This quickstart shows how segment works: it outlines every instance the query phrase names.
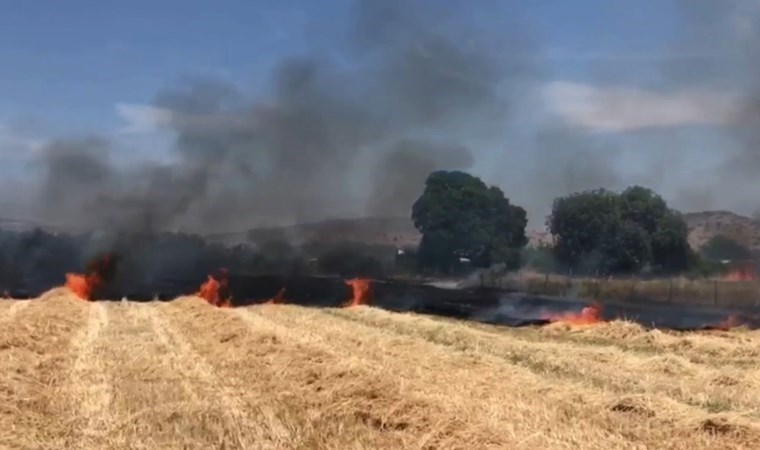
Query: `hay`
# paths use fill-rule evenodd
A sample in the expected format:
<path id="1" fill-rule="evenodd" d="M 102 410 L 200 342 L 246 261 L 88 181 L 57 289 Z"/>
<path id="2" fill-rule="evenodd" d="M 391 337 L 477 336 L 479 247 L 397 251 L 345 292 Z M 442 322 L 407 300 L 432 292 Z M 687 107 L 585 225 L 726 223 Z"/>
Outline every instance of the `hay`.
<path id="1" fill-rule="evenodd" d="M 184 297 L 170 303 L 89 303 L 76 300 L 60 289 L 16 308 L 12 302 L 0 302 L 0 371 L 0 448 L 331 448 L 547 448 L 660 448 L 687 449 L 760 447 L 760 371 L 742 360 L 754 354 L 759 335 L 744 331 L 716 334 L 651 332 L 629 323 L 619 322 L 583 328 L 507 329 L 435 319 L 411 314 L 397 314 L 368 307 L 318 310 L 286 305 L 270 305 L 231 309 L 214 308 L 196 297 Z"/>

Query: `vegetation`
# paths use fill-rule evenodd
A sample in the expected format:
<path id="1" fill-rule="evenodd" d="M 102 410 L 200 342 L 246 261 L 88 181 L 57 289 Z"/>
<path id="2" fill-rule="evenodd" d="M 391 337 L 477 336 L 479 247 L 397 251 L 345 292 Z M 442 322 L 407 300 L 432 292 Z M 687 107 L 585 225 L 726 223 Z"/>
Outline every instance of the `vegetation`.
<path id="1" fill-rule="evenodd" d="M 687 242 L 688 231 L 686 224 L 678 212 L 669 208 L 663 199 L 652 190 L 634 185 L 620 194 L 602 189 L 586 191 L 558 198 L 554 201 L 552 212 L 547 222 L 550 230 L 557 240 L 553 250 L 558 262 L 575 273 L 602 274 L 636 273 L 646 270 L 656 273 L 679 273 L 687 270 L 697 261 Z"/>
<path id="2" fill-rule="evenodd" d="M 724 235 L 720 234 L 710 239 L 701 250 L 700 253 L 703 258 L 709 261 L 738 260 L 747 260 L 753 257 L 751 250 L 738 242 Z"/>
<path id="3" fill-rule="evenodd" d="M 230 310 L 212 307 L 195 297 L 164 303 L 81 302 L 64 292 L 51 292 L 46 298 L 27 302 L 0 301 L 0 404 L 1 447 L 17 449 L 70 448 L 221 448 L 318 449 L 425 448 L 448 449 L 523 448 L 548 449 L 587 448 L 760 449 L 760 397 L 756 364 L 760 333 L 746 330 L 682 333 L 645 329 L 634 323 L 616 321 L 589 327 L 573 327 L 560 323 L 542 327 L 511 328 L 412 314 L 400 314 L 369 307 L 335 309 L 264 305 Z"/>
<path id="4" fill-rule="evenodd" d="M 520 251 L 528 242 L 525 233 L 527 222 L 526 210 L 511 204 L 499 188 L 487 185 L 478 178 L 460 171 L 437 171 L 430 174 L 426 181 L 423 193 L 413 205 L 412 216 L 415 226 L 422 234 L 418 255 L 419 268 L 451 273 L 461 259 L 469 260 L 474 267 L 488 267 L 501 262 L 512 269 L 520 265 Z"/>
<path id="5" fill-rule="evenodd" d="M 715 279 L 676 277 L 643 279 L 632 277 L 608 278 L 572 277 L 550 273 L 541 273 L 522 271 L 518 273 L 512 273 L 499 277 L 486 277 L 483 282 L 488 286 L 516 290 L 536 295 L 563 296 L 575 296 L 580 298 L 619 301 L 647 301 L 678 304 L 693 304 L 748 308 L 758 306 L 760 299 L 760 284 L 755 281 L 738 282 Z"/>

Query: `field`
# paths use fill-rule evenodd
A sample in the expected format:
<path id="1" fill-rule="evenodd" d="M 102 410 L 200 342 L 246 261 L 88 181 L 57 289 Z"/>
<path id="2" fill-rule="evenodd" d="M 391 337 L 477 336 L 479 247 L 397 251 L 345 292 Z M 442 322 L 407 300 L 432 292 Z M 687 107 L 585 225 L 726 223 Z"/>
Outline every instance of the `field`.
<path id="1" fill-rule="evenodd" d="M 508 329 L 385 311 L 364 306 L 342 309 L 310 309 L 289 305 L 261 305 L 243 308 L 215 308 L 194 297 L 162 303 L 76 301 L 66 290 L 55 290 L 33 301 L 0 300 L 0 448 L 22 449 L 101 448 L 177 449 L 181 448 L 342 449 L 489 449 L 607 449 L 636 448 L 703 449 L 760 448 L 760 332 L 740 330 L 686 334 L 644 330 L 633 324 L 620 322 L 577 328 L 556 324 L 541 328 Z"/>
<path id="2" fill-rule="evenodd" d="M 620 278 L 583 278 L 558 275 L 546 275 L 527 271 L 501 277 L 484 277 L 483 284 L 488 286 L 514 289 L 538 295 L 561 296 L 575 296 L 588 299 L 627 301 L 643 300 L 666 303 L 728 307 L 751 308 L 760 306 L 760 281 L 740 281 L 697 279 L 690 279 L 679 277 L 645 280 Z"/>

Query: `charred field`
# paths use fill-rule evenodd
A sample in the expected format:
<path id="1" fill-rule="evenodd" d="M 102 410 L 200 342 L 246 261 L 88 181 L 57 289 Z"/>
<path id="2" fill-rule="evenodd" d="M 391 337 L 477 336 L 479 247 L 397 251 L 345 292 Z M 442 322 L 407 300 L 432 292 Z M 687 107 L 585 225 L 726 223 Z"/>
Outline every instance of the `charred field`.
<path id="1" fill-rule="evenodd" d="M 756 363 L 760 346 L 760 332 L 741 327 L 725 331 L 672 331 L 648 329 L 632 322 L 614 321 L 583 325 L 562 320 L 545 326 L 506 327 L 413 313 L 399 313 L 371 306 L 313 308 L 290 304 L 256 304 L 227 308 L 214 307 L 198 297 L 181 297 L 173 301 L 82 301 L 62 287 L 33 300 L 0 300 L 0 447 L 7 448 L 533 448 L 756 448 L 760 443 L 760 377 Z"/>
<path id="2" fill-rule="evenodd" d="M 677 449 L 757 448 L 760 444 L 760 375 L 756 363 L 760 350 L 758 323 L 748 312 L 644 303 L 590 304 L 577 299 L 541 297 L 489 288 L 449 289 L 393 280 L 299 275 L 254 275 L 222 268 L 203 275 L 203 264 L 151 278 L 129 266 L 116 267 L 119 258 L 109 253 L 86 264 L 83 272 L 52 273 L 34 287 L 59 282 L 25 300 L 0 299 L 0 448 L 255 448 L 278 449 L 410 448 L 427 449 L 502 448 L 666 448 Z M 31 270 L 10 286 L 29 286 Z"/>

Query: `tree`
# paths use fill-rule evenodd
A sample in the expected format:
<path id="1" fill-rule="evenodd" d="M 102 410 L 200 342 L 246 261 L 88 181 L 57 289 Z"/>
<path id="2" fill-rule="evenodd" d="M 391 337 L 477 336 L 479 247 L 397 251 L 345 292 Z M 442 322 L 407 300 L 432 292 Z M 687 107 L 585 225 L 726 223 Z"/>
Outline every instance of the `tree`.
<path id="1" fill-rule="evenodd" d="M 561 264 L 578 272 L 607 274 L 620 273 L 635 273 L 647 268 L 660 272 L 676 272 L 686 270 L 693 261 L 693 254 L 687 242 L 688 229 L 680 214 L 668 208 L 666 202 L 652 190 L 639 186 L 631 186 L 620 194 L 602 189 L 586 191 L 555 199 L 547 224 L 555 239 L 555 255 Z"/>
<path id="2" fill-rule="evenodd" d="M 615 226 L 620 220 L 620 197 L 612 192 L 602 189 L 578 193 L 555 199 L 553 205 L 552 212 L 548 222 L 549 229 L 556 239 L 554 250 L 557 261 L 568 267 L 585 272 L 597 270 L 600 266 L 602 243 L 603 238 L 609 235 Z"/>
<path id="3" fill-rule="evenodd" d="M 457 265 L 460 258 L 466 258 L 476 267 L 487 267 L 497 263 L 505 263 L 510 269 L 520 265 L 520 249 L 527 244 L 525 229 L 527 222 L 526 210 L 511 204 L 498 187 L 488 187 L 481 179 L 460 171 L 435 171 L 428 176 L 423 193 L 413 205 L 412 216 L 415 226 L 423 236 L 417 253 L 420 267 L 449 272 Z"/>
<path id="4" fill-rule="evenodd" d="M 753 258 L 752 251 L 745 246 L 723 234 L 718 234 L 709 240 L 702 248 L 700 252 L 705 259 L 710 261 L 733 260 L 748 260 Z"/>
<path id="5" fill-rule="evenodd" d="M 655 265 L 655 269 L 661 273 L 670 274 L 683 272 L 698 264 L 698 255 L 693 251 L 688 242 L 688 227 L 679 212 L 669 210 L 658 219 L 655 230 L 651 235 L 652 258 Z"/>

